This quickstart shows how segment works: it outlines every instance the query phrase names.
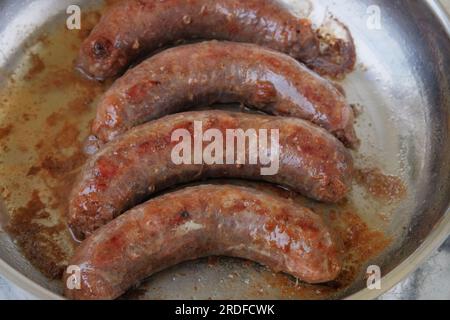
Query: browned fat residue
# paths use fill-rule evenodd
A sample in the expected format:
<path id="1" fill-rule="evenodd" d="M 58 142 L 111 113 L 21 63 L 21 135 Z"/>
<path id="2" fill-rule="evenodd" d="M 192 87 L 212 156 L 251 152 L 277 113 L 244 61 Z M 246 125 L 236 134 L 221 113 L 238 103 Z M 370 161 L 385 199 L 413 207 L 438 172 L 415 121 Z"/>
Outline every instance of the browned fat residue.
<path id="1" fill-rule="evenodd" d="M 58 155 L 49 155 L 44 158 L 41 164 L 41 168 L 45 170 L 51 177 L 56 178 L 60 178 L 65 175 L 71 173 L 75 170 L 79 168 L 84 162 L 86 158 L 83 152 L 78 152 L 73 155 L 69 157 L 62 157 Z"/>
<path id="2" fill-rule="evenodd" d="M 347 95 L 345 90 L 343 86 L 340 84 L 336 82 L 331 82 L 333 86 L 337 89 L 338 92 L 342 94 L 342 96 L 346 97 Z"/>
<path id="3" fill-rule="evenodd" d="M 128 99 L 129 102 L 133 104 L 138 104 L 143 102 L 146 96 L 150 93 L 152 88 L 153 88 L 158 86 L 162 84 L 158 81 L 151 80 L 148 80 L 141 82 L 133 86 L 126 91 L 126 95 Z"/>
<path id="4" fill-rule="evenodd" d="M 119 3 L 125 1 L 123 0 L 104 0 L 105 6 L 105 8 L 111 7 Z"/>
<path id="5" fill-rule="evenodd" d="M 310 64 L 315 71 L 323 75 L 330 76 L 336 79 L 340 79 L 344 78 L 345 74 L 353 70 L 356 62 L 356 53 L 353 41 L 353 39 L 345 40 L 337 38 L 329 33 L 325 33 L 321 30 L 317 30 L 317 37 L 321 43 L 320 54 L 319 58 Z M 347 26 L 341 25 L 348 32 Z"/>
<path id="6" fill-rule="evenodd" d="M 399 177 L 388 175 L 383 174 L 381 170 L 377 168 L 370 168 L 368 169 L 359 169 L 355 171 L 355 179 L 357 183 L 361 185 L 374 197 L 378 199 L 383 200 L 390 202 L 398 201 L 402 199 L 406 196 L 407 192 L 407 188 L 403 181 Z"/>
<path id="7" fill-rule="evenodd" d="M 9 190 L 5 188 L 0 186 L 0 195 L 4 200 L 8 200 L 10 198 L 11 194 L 10 190 Z"/>
<path id="8" fill-rule="evenodd" d="M 67 31 L 63 20 L 55 29 L 32 40 L 27 44 L 26 49 L 32 51 L 23 56 L 24 66 L 31 65 L 25 72 L 27 77 L 19 77 L 13 73 L 1 98 L 9 108 L 10 115 L 7 119 L 11 125 L 1 124 L 0 139 L 15 135 L 13 139 L 5 140 L 1 147 L 6 159 L 17 157 L 16 150 L 23 154 L 21 161 L 24 170 L 11 173 L 20 184 L 16 187 L 12 181 L 3 188 L 2 195 L 9 210 L 8 215 L 9 225 L 8 230 L 17 241 L 18 246 L 33 265 L 50 278 L 58 278 L 64 264 L 73 252 L 75 244 L 65 224 L 65 217 L 68 207 L 69 196 L 78 172 L 87 159 L 82 148 L 82 141 L 88 133 L 88 125 L 94 110 L 94 102 L 109 86 L 111 82 L 99 83 L 90 81 L 75 72 L 72 64 L 77 54 L 80 41 L 77 31 Z M 83 28 L 88 27 L 88 22 L 83 20 Z"/>
<path id="9" fill-rule="evenodd" d="M 55 126 L 60 122 L 64 121 L 65 117 L 63 113 L 61 112 L 55 112 L 48 116 L 46 120 L 46 124 L 50 127 L 54 127 Z"/>
<path id="10" fill-rule="evenodd" d="M 37 118 L 36 114 L 26 113 L 25 112 L 22 116 L 22 120 L 25 122 L 32 121 L 30 120 L 35 120 Z"/>
<path id="11" fill-rule="evenodd" d="M 51 45 L 51 41 L 48 33 L 46 32 L 42 32 L 42 33 L 37 36 L 37 37 L 29 39 L 25 42 L 24 47 L 25 50 L 29 50 L 30 49 L 38 44 L 45 46 L 47 46 Z"/>
<path id="12" fill-rule="evenodd" d="M 37 150 L 40 163 L 31 167 L 28 171 L 27 176 L 38 176 L 46 184 L 51 196 L 49 200 L 41 201 L 37 190 L 33 192 L 31 198 L 26 206 L 12 212 L 8 230 L 16 240 L 23 253 L 32 264 L 48 277 L 58 279 L 64 269 L 64 263 L 69 252 L 58 243 L 57 238 L 69 240 L 66 245 L 71 246 L 73 251 L 74 244 L 66 228 L 64 214 L 67 210 L 69 195 L 79 167 L 85 162 L 85 155 L 79 149 L 79 145 L 74 140 L 78 135 L 77 131 L 68 129 L 69 134 L 59 132 L 67 139 L 67 143 L 72 142 L 78 150 L 69 156 L 58 153 L 57 141 L 52 149 L 52 140 L 48 136 L 49 141 L 40 141 Z M 49 210 L 55 210 L 59 213 L 57 217 L 57 224 L 48 226 L 49 222 L 55 219 L 50 216 Z"/>
<path id="13" fill-rule="evenodd" d="M 86 95 L 81 96 L 73 100 L 67 105 L 68 109 L 67 111 L 72 114 L 75 115 L 90 111 L 91 104 L 92 104 L 95 98 L 99 92 L 97 90 L 91 91 L 93 90 L 89 90 Z"/>
<path id="14" fill-rule="evenodd" d="M 4 127 L 0 128 L 0 140 L 1 140 L 9 136 L 13 130 L 13 128 L 12 124 L 10 124 Z"/>
<path id="15" fill-rule="evenodd" d="M 38 154 L 39 160 L 39 166 L 32 166 L 32 172 L 40 172 L 42 169 L 46 174 L 43 179 L 52 178 L 60 182 L 66 181 L 67 177 L 80 168 L 86 160 L 86 156 L 82 150 L 82 144 L 79 138 L 80 136 L 80 130 L 75 124 L 65 121 L 60 129 L 53 133 L 48 132 L 44 138 L 38 142 L 35 148 Z M 63 121 L 63 113 L 56 113 L 57 116 L 54 114 L 47 119 L 47 124 L 50 128 L 57 124 L 52 122 L 58 120 Z M 69 149 L 75 150 L 66 155 L 62 150 L 67 150 Z"/>
<path id="16" fill-rule="evenodd" d="M 51 45 L 51 41 L 49 35 L 49 34 L 44 32 L 37 37 L 36 41 L 37 43 L 41 43 L 42 45 L 47 46 Z"/>
<path id="17" fill-rule="evenodd" d="M 40 172 L 41 168 L 37 166 L 33 166 L 28 170 L 27 175 L 28 176 L 35 176 Z"/>
<path id="18" fill-rule="evenodd" d="M 61 110 L 54 112 L 47 117 L 46 122 L 47 126 L 51 127 L 55 127 L 59 124 L 64 123 L 65 129 L 70 132 L 74 133 L 75 128 L 79 127 L 73 124 L 69 124 L 65 121 L 71 116 L 75 117 L 91 111 L 91 107 L 93 102 L 96 97 L 101 92 L 98 87 L 91 89 L 86 89 L 83 95 L 75 98 L 67 104 L 65 108 Z M 73 139 L 68 139 L 69 141 L 73 141 Z M 64 134 L 67 136 L 67 133 Z"/>
<path id="19" fill-rule="evenodd" d="M 266 290 L 273 288 L 277 288 L 281 294 L 280 299 L 321 299 L 326 298 L 332 294 L 333 290 L 326 286 L 318 284 L 314 285 L 305 283 L 287 274 L 270 272 L 267 268 L 262 274 L 264 278 L 264 284 L 255 284 L 250 288 L 252 294 L 258 297 L 262 297 L 266 296 Z"/>
<path id="20" fill-rule="evenodd" d="M 362 104 L 358 103 L 353 103 L 355 104 L 350 104 L 351 109 L 352 108 L 355 119 L 355 122 L 357 118 L 362 115 L 363 111 L 364 108 Z"/>
<path id="21" fill-rule="evenodd" d="M 55 239 L 61 231 L 65 230 L 65 225 L 60 223 L 50 226 L 44 225 L 37 220 L 41 219 L 43 220 L 48 219 L 49 214 L 46 210 L 46 206 L 41 200 L 39 196 L 38 191 L 34 191 L 31 198 L 26 206 L 14 210 L 14 212 L 8 225 L 7 230 L 18 243 L 27 259 L 34 265 L 40 269 L 46 276 L 53 279 L 61 277 L 64 267 L 59 262 L 66 259 L 66 255 L 59 246 L 55 243 Z"/>
<path id="22" fill-rule="evenodd" d="M 343 242 L 344 263 L 343 268 L 339 276 L 331 285 L 339 289 L 348 287 L 356 278 L 362 267 L 366 262 L 382 253 L 392 242 L 391 238 L 386 236 L 383 232 L 372 229 L 364 222 L 353 208 L 350 206 L 342 211 L 333 213 L 330 217 L 332 225 Z"/>
<path id="23" fill-rule="evenodd" d="M 95 90 L 99 88 L 100 84 L 92 82 L 85 78 L 81 75 L 73 71 L 72 68 L 60 67 L 51 67 L 45 74 L 42 81 L 39 82 L 38 88 L 43 91 L 47 90 L 64 89 L 76 86 L 83 90 L 90 91 Z"/>
<path id="24" fill-rule="evenodd" d="M 32 53 L 30 55 L 30 67 L 27 73 L 24 77 L 25 80 L 30 80 L 32 79 L 41 73 L 45 70 L 45 64 L 38 54 Z"/>
<path id="25" fill-rule="evenodd" d="M 73 124 L 69 123 L 65 123 L 61 130 L 58 133 L 55 138 L 55 147 L 59 148 L 63 148 L 76 147 L 78 144 L 78 138 L 80 134 L 80 132 L 78 128 Z"/>

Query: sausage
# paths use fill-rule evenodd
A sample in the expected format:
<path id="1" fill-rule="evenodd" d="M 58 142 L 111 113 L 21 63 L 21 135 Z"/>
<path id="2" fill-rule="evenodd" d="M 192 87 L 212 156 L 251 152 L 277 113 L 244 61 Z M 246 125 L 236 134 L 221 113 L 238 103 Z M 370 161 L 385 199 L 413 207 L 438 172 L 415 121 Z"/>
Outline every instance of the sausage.
<path id="1" fill-rule="evenodd" d="M 69 207 L 68 222 L 76 237 L 82 238 L 130 208 L 146 199 L 155 192 L 180 184 L 210 178 L 239 178 L 269 182 L 284 186 L 316 200 L 328 202 L 338 202 L 346 196 L 351 186 L 353 166 L 351 154 L 340 141 L 326 131 L 303 120 L 297 119 L 221 111 L 203 111 L 182 113 L 165 117 L 134 128 L 106 145 L 88 161 L 72 191 Z M 205 135 L 213 129 L 225 138 L 231 130 L 241 130 L 242 136 L 245 132 L 253 141 L 264 140 L 264 128 L 267 132 L 267 140 L 276 141 L 277 131 L 279 149 L 271 148 L 277 144 L 273 142 L 257 152 L 250 148 L 250 139 L 246 139 L 245 151 L 239 148 L 235 138 L 230 138 L 235 147 L 224 150 L 221 157 L 218 152 L 230 144 L 223 142 L 221 147 L 216 149 L 216 155 L 219 159 L 202 158 L 202 150 L 206 151 L 213 142 L 201 141 L 202 137 L 196 127 L 199 123 Z M 199 139 L 184 140 L 190 148 L 194 140 L 192 151 L 198 150 L 195 140 L 200 140 L 200 151 L 195 153 L 178 149 L 182 135 Z M 251 155 L 255 156 L 262 151 L 263 155 L 270 155 L 271 165 L 260 158 L 250 163 Z M 185 156 L 187 152 L 187 161 L 174 160 L 174 153 Z M 262 172 L 272 165 L 273 172 Z M 237 155 L 249 155 L 244 159 Z M 172 134 L 178 135 L 174 140 Z"/>
<path id="2" fill-rule="evenodd" d="M 320 283 L 334 280 L 341 270 L 340 243 L 321 218 L 309 209 L 295 204 L 291 201 L 250 188 L 227 185 L 204 185 L 184 189 L 158 197 L 129 211 L 99 230 L 83 242 L 68 265 L 80 267 L 80 289 L 65 289 L 66 297 L 74 299 L 115 299 L 144 279 L 157 272 L 182 262 L 213 255 L 223 255 L 249 259 L 267 266 L 277 272 L 285 272 L 309 283 Z"/>
<path id="3" fill-rule="evenodd" d="M 354 147 L 358 142 L 353 126 L 354 115 L 344 96 L 331 82 L 320 77 L 295 60 L 288 56 L 275 51 L 251 44 L 212 41 L 173 48 L 154 56 L 128 72 L 114 84 L 103 97 L 98 106 L 97 115 L 92 127 L 93 134 L 102 141 L 109 141 L 134 126 L 165 115 L 182 111 L 198 105 L 210 105 L 214 103 L 226 103 L 239 102 L 274 115 L 297 117 L 308 120 L 323 127 L 341 139 L 347 146 Z"/>
<path id="4" fill-rule="evenodd" d="M 225 40 L 258 44 L 288 54 L 325 74 L 339 76 L 353 69 L 356 56 L 352 40 L 335 54 L 327 51 L 322 58 L 319 37 L 313 29 L 309 20 L 298 18 L 277 0 L 166 0 L 162 1 L 152 0 L 124 0 L 108 9 L 100 21 L 82 45 L 76 67 L 89 77 L 101 80 L 119 75 L 133 62 L 144 55 L 185 40 L 206 39 Z"/>

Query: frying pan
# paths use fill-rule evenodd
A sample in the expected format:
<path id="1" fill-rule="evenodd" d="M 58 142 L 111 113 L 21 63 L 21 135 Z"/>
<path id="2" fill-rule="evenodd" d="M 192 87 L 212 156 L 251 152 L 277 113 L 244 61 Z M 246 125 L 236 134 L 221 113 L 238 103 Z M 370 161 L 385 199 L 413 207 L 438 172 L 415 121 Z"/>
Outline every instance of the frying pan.
<path id="1" fill-rule="evenodd" d="M 358 65 L 355 71 L 341 82 L 351 103 L 359 105 L 361 113 L 357 121 L 357 132 L 363 143 L 356 157 L 357 164 L 363 166 L 369 162 L 381 168 L 384 172 L 401 177 L 408 189 L 406 197 L 397 206 L 383 208 L 390 211 L 391 221 L 382 225 L 376 220 L 374 206 L 358 193 L 358 187 L 351 195 L 362 218 L 370 226 L 381 230 L 392 238 L 392 243 L 384 252 L 366 263 L 380 266 L 383 276 L 381 290 L 368 290 L 362 273 L 351 286 L 338 293 L 337 298 L 372 299 L 384 293 L 416 269 L 450 234 L 450 101 L 450 21 L 438 1 L 372 0 L 312 1 L 312 7 L 303 7 L 304 1 L 290 0 L 290 5 L 301 14 L 310 13 L 314 21 L 328 11 L 349 27 L 356 43 L 358 54 Z M 204 262 L 191 262 L 153 276 L 147 287 L 147 298 L 254 298 L 242 279 L 228 279 L 228 286 L 216 285 L 232 271 L 241 274 L 254 282 L 263 284 L 265 280 L 257 273 L 229 262 L 217 265 L 212 271 Z M 64 17 L 68 5 L 77 4 L 84 8 L 100 1 L 48 0 L 1 0 L 0 8 L 0 89 L 6 82 L 4 74 L 15 69 L 26 48 L 27 40 L 49 22 Z M 41 274 L 25 259 L 7 233 L 0 231 L 0 275 L 38 298 L 60 299 L 60 284 L 56 281 L 50 281 Z M 262 298 L 279 298 L 280 294 L 274 286 Z M 0 103 L 0 129 L 9 109 Z M 0 216 L 7 217 L 6 206 L 0 201 Z M 201 292 L 193 291 L 194 284 L 201 285 Z"/>

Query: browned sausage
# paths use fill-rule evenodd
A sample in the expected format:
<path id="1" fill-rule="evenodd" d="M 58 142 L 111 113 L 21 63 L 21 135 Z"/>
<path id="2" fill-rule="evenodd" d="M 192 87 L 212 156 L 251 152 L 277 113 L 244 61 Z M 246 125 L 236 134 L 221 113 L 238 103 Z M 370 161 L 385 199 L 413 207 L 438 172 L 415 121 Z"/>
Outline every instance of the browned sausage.
<path id="1" fill-rule="evenodd" d="M 140 56 L 153 52 L 161 47 L 177 43 L 181 40 L 206 39 L 228 40 L 239 42 L 255 43 L 287 54 L 307 64 L 322 73 L 337 76 L 351 70 L 355 62 L 355 51 L 352 41 L 335 55 L 328 52 L 322 58 L 318 37 L 312 28 L 309 20 L 300 19 L 293 14 L 277 0 L 124 0 L 110 8 L 82 45 L 77 65 L 80 70 L 91 77 L 101 80 L 118 75 Z"/>
<path id="2" fill-rule="evenodd" d="M 354 147 L 358 142 L 353 126 L 354 117 L 353 112 L 340 91 L 330 82 L 317 75 L 289 56 L 252 44 L 212 41 L 169 49 L 149 59 L 130 71 L 116 82 L 99 103 L 96 119 L 93 124 L 93 132 L 101 141 L 109 141 L 134 126 L 165 115 L 182 111 L 198 105 L 209 105 L 217 102 L 222 103 L 240 102 L 271 114 L 296 117 L 308 120 L 325 128 L 340 139 L 348 146 Z"/>
<path id="3" fill-rule="evenodd" d="M 77 237 L 82 238 L 130 208 L 144 200 L 153 193 L 174 185 L 209 178 L 239 178 L 265 181 L 282 185 L 316 200 L 331 202 L 338 202 L 346 196 L 351 187 L 352 175 L 352 157 L 342 143 L 326 131 L 303 120 L 292 118 L 287 118 L 220 111 L 205 111 L 184 113 L 168 116 L 135 128 L 109 143 L 90 159 L 75 186 L 70 200 L 69 223 Z M 200 159 L 192 159 L 192 155 L 187 152 L 188 160 L 180 165 L 175 164 L 172 154 L 179 144 L 179 140 L 172 141 L 172 134 L 176 131 L 182 130 L 190 136 L 198 135 L 194 129 L 196 121 L 201 121 L 205 135 L 210 129 L 216 129 L 224 138 L 229 130 L 240 129 L 244 132 L 249 133 L 253 140 L 263 139 L 263 129 L 268 130 L 268 139 L 274 138 L 270 130 L 279 130 L 279 149 L 268 152 L 273 156 L 272 169 L 277 169 L 275 174 L 263 172 L 263 167 L 267 167 L 261 159 L 251 164 L 248 139 L 241 154 L 249 155 L 240 163 L 226 160 L 227 151 L 223 152 L 218 161 L 203 161 L 200 149 Z M 239 148 L 229 148 L 232 160 L 237 159 Z M 199 145 L 205 149 L 212 144 L 205 141 Z M 225 141 L 221 148 L 225 149 Z M 185 154 L 179 150 L 176 153 Z"/>
<path id="4" fill-rule="evenodd" d="M 310 283 L 319 283 L 334 280 L 340 272 L 341 267 L 339 243 L 320 217 L 310 210 L 280 197 L 249 188 L 227 185 L 206 185 L 187 188 L 156 198 L 131 210 L 97 231 L 78 248 L 69 265 L 81 267 L 80 282 L 80 289 L 66 289 L 65 294 L 68 298 L 79 299 L 115 299 L 142 280 L 159 271 L 184 261 L 212 255 L 224 255 L 249 259 L 267 266 L 277 272 L 284 272 Z"/>

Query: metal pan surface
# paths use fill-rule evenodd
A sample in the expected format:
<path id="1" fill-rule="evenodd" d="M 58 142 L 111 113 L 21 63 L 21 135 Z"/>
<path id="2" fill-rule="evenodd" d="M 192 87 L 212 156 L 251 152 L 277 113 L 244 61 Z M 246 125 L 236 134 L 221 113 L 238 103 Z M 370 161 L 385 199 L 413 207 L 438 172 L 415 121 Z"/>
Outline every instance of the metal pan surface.
<path id="1" fill-rule="evenodd" d="M 312 1 L 310 6 L 304 6 L 305 1 L 289 0 L 289 4 L 300 14 L 309 14 L 318 22 L 328 11 L 349 27 L 357 45 L 358 63 L 357 69 L 341 82 L 347 93 L 348 100 L 362 110 L 355 124 L 362 143 L 355 160 L 360 167 L 377 166 L 385 173 L 399 176 L 407 186 L 407 196 L 396 205 L 375 203 L 363 196 L 360 188 L 356 185 L 351 197 L 363 220 L 371 227 L 381 230 L 392 239 L 392 243 L 380 255 L 366 263 L 380 266 L 383 276 L 381 290 L 367 290 L 363 273 L 350 285 L 332 298 L 370 299 L 381 295 L 416 269 L 450 235 L 450 57 L 450 21 L 438 1 L 370 0 Z M 283 297 L 280 287 L 268 285 L 264 271 L 227 260 L 220 259 L 212 268 L 209 261 L 190 262 L 160 273 L 143 286 L 139 298 L 211 298 L 216 299 L 251 298 L 274 299 Z M 26 42 L 50 24 L 65 20 L 67 6 L 77 3 L 81 8 L 90 7 L 98 1 L 50 0 L 0 0 L 0 87 L 6 86 L 7 74 L 15 70 L 28 49 Z M 0 228 L 0 274 L 23 289 L 39 298 L 59 299 L 61 290 L 58 281 L 50 281 L 35 269 L 22 255 L 6 232 Z M 0 129 L 11 110 L 11 105 L 0 103 Z M 0 216 L 6 221 L 9 215 L 0 197 Z M 390 213 L 389 223 L 383 223 L 377 216 L 381 211 Z M 0 157 L 0 172 L 5 172 L 5 160 Z M 265 288 L 262 293 L 254 288 Z"/>

